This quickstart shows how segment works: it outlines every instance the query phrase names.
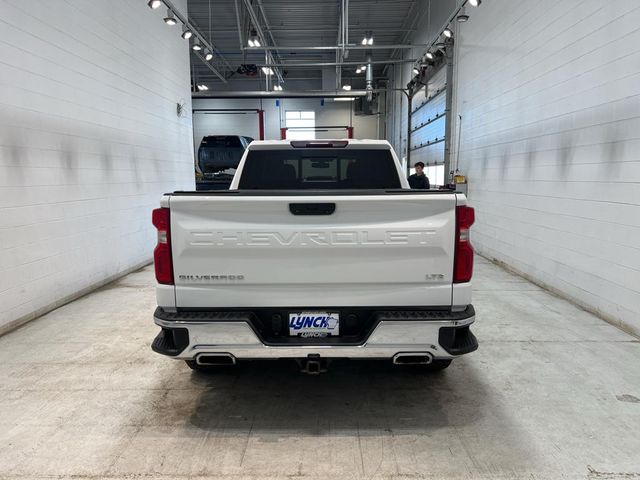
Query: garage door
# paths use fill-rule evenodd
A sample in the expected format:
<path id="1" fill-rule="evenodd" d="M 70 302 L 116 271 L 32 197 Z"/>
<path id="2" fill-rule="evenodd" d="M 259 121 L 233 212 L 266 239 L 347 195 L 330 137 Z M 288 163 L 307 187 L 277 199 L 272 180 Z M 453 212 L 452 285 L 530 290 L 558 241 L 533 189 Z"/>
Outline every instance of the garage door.
<path id="1" fill-rule="evenodd" d="M 410 143 L 410 150 L 411 166 L 418 162 L 423 162 L 425 166 L 425 173 L 429 178 L 432 185 L 443 185 L 445 180 L 445 138 L 447 93 L 446 84 L 446 67 L 444 66 L 430 78 L 425 86 L 415 93 L 412 103 Z"/>

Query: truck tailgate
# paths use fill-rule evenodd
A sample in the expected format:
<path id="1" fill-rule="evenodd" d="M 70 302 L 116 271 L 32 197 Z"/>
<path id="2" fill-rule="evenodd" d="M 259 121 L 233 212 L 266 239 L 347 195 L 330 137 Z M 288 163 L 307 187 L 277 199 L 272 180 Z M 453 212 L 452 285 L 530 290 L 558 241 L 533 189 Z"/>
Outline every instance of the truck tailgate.
<path id="1" fill-rule="evenodd" d="M 454 193 L 432 194 L 405 194 L 370 195 L 193 195 L 172 195 L 169 200 L 171 215 L 171 238 L 177 307 L 242 307 L 394 306 L 450 306 L 452 299 L 452 279 L 455 233 L 455 197 Z M 289 204 L 336 204 L 334 213 L 321 215 L 293 214 Z"/>

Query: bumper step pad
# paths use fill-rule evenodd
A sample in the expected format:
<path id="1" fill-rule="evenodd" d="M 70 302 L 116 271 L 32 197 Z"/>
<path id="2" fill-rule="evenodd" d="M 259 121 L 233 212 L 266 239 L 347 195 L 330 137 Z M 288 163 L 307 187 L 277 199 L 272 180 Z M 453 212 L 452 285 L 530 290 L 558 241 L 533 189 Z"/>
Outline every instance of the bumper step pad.
<path id="1" fill-rule="evenodd" d="M 153 341 L 151 346 L 152 350 L 158 353 L 170 356 L 177 356 L 189 345 L 189 339 L 188 330 L 185 328 L 174 328 L 172 329 L 162 328 L 160 332 Z"/>
<path id="2" fill-rule="evenodd" d="M 470 330 L 469 325 L 465 326 L 457 327 L 444 327 L 440 328 L 439 337 L 439 344 L 451 355 L 463 355 L 477 350 L 478 346 L 478 342 L 474 334 Z"/>

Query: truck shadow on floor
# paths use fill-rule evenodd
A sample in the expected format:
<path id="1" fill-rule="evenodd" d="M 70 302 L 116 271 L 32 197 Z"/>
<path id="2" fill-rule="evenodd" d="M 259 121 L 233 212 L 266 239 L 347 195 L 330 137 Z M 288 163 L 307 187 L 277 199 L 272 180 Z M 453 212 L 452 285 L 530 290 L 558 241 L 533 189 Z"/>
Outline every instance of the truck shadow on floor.
<path id="1" fill-rule="evenodd" d="M 253 362 L 214 373 L 193 372 L 191 379 L 193 384 L 201 389 L 200 398 L 190 418 L 191 426 L 208 430 L 246 430 L 249 426 L 254 433 L 305 433 L 313 435 L 357 431 L 361 434 L 388 432 L 417 433 L 424 434 L 426 430 L 462 426 L 476 422 L 501 421 L 493 417 L 498 409 L 486 407 L 496 402 L 491 400 L 492 394 L 478 379 L 479 370 L 472 360 L 458 359 L 445 371 L 430 374 L 417 368 L 397 367 L 388 362 L 336 361 L 330 365 L 329 372 L 313 376 L 300 373 L 294 361 Z"/>

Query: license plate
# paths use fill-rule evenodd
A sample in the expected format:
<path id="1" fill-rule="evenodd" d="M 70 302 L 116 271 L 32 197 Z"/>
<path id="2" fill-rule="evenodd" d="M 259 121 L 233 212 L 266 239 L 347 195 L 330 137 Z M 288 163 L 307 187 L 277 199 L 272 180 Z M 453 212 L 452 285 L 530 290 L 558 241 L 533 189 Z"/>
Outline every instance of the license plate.
<path id="1" fill-rule="evenodd" d="M 339 336 L 339 312 L 333 312 L 301 311 L 289 314 L 289 332 L 291 336 L 310 337 Z"/>

